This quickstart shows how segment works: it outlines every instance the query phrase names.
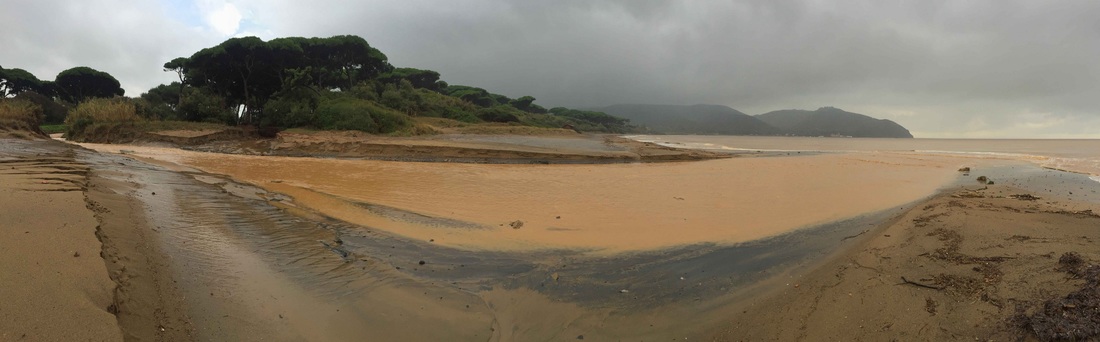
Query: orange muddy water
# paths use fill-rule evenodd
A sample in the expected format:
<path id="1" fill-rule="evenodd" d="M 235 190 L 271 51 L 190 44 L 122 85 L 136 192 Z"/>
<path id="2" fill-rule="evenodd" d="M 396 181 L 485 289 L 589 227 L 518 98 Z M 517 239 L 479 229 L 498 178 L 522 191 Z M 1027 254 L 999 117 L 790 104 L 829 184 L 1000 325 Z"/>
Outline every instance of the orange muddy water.
<path id="1" fill-rule="evenodd" d="M 973 160 L 898 152 L 872 152 L 786 157 L 748 157 L 698 162 L 596 165 L 501 165 L 399 162 L 211 154 L 152 147 L 87 144 L 83 146 L 110 152 L 125 150 L 126 154 L 193 167 L 206 172 L 221 174 L 293 197 L 295 204 L 334 218 L 416 239 L 468 250 L 522 251 L 548 249 L 576 249 L 598 254 L 655 249 L 701 243 L 734 244 L 893 207 L 921 199 L 958 176 L 957 168 Z"/>

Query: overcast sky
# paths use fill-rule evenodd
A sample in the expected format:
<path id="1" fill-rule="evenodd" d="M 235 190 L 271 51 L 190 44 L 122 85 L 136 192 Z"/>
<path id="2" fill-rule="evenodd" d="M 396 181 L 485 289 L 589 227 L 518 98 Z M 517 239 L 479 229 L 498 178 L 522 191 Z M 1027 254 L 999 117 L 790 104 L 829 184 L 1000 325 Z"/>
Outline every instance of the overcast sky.
<path id="1" fill-rule="evenodd" d="M 595 107 L 620 103 L 723 104 L 753 115 L 776 109 L 814 109 L 827 105 L 899 122 L 919 137 L 1086 137 L 1100 137 L 1100 1 L 651 1 L 647 0 L 591 1 L 457 0 L 453 1 L 221 0 L 0 0 L 0 67 L 26 69 L 43 79 L 52 79 L 61 70 L 82 65 L 108 72 L 120 80 L 128 96 L 136 96 L 155 85 L 172 81 L 176 75 L 161 71 L 162 63 L 237 36 L 255 35 L 260 37 L 358 35 L 389 56 L 392 65 L 437 70 L 448 83 L 478 86 L 513 97 L 532 94 L 544 106 Z"/>

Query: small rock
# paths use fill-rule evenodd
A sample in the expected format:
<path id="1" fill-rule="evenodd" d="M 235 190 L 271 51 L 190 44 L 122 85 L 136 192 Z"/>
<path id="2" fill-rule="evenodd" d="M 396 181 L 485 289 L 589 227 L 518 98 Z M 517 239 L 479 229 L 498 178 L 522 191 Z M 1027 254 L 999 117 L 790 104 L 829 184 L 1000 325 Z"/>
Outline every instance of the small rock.
<path id="1" fill-rule="evenodd" d="M 517 220 L 510 223 L 508 224 L 514 229 L 520 229 L 524 224 L 524 222 L 520 220 Z"/>
<path id="2" fill-rule="evenodd" d="M 983 182 L 983 183 L 988 181 L 988 178 L 985 176 L 979 176 L 977 179 L 978 182 Z"/>
<path id="3" fill-rule="evenodd" d="M 551 274 L 551 278 L 555 281 L 558 281 L 559 277 L 560 277 L 558 273 L 556 272 Z"/>
<path id="4" fill-rule="evenodd" d="M 73 257 L 80 257 L 80 253 L 78 252 L 74 252 Z"/>
<path id="5" fill-rule="evenodd" d="M 971 171 L 970 167 L 964 167 L 957 170 L 960 172 L 969 172 Z"/>
<path id="6" fill-rule="evenodd" d="M 556 216 L 556 219 L 561 219 L 561 216 Z"/>
<path id="7" fill-rule="evenodd" d="M 424 265 L 427 263 L 423 260 L 421 260 L 417 263 L 420 265 Z"/>
<path id="8" fill-rule="evenodd" d="M 584 335 L 579 335 L 575 338 L 578 340 L 582 340 L 584 339 Z"/>
<path id="9" fill-rule="evenodd" d="M 155 192 L 151 192 L 151 195 L 156 195 L 156 193 Z"/>
<path id="10" fill-rule="evenodd" d="M 620 293 L 621 293 L 625 294 L 630 292 L 630 291 L 626 289 L 622 289 L 621 291 L 620 289 Z"/>

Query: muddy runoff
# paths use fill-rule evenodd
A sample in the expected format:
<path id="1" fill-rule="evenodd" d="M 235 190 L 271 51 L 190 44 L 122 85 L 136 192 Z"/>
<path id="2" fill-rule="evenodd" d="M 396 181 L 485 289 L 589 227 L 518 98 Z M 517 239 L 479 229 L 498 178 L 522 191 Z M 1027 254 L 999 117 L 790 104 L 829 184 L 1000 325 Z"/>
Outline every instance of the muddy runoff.
<path id="1" fill-rule="evenodd" d="M 896 214 L 896 209 L 735 245 L 699 244 L 598 257 L 577 249 L 548 249 L 532 251 L 493 251 L 462 249 L 397 235 L 369 226 L 349 224 L 301 207 L 292 198 L 215 175 L 147 163 L 128 156 L 81 151 L 76 158 L 91 168 L 90 200 L 117 210 L 101 210 L 101 220 L 122 219 L 131 223 L 105 227 L 101 233 L 108 266 L 120 286 L 116 300 L 120 323 L 129 340 L 451 340 L 496 341 L 577 339 L 675 339 L 698 337 L 724 321 L 743 299 L 782 284 L 784 278 L 809 267 Z"/>

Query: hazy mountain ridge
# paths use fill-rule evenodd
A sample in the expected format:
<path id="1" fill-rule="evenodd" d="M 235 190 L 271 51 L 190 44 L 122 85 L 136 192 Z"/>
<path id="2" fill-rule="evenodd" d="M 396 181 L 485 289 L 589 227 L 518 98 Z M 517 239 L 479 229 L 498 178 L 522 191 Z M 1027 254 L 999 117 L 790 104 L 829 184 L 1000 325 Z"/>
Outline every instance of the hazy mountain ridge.
<path id="1" fill-rule="evenodd" d="M 711 134 L 734 135 L 776 135 L 781 134 L 780 130 L 751 115 L 746 114 L 729 107 L 720 105 L 692 105 L 688 106 L 674 105 L 620 104 L 597 109 L 603 112 L 612 115 L 629 119 L 633 125 L 642 125 L 653 131 L 669 134 Z"/>
<path id="2" fill-rule="evenodd" d="M 890 120 L 874 118 L 866 115 L 844 111 L 833 107 L 823 107 L 814 111 L 804 110 L 780 110 L 754 116 L 743 113 L 727 106 L 719 105 L 667 105 L 620 104 L 594 109 L 608 114 L 629 119 L 632 124 L 644 127 L 653 132 L 671 134 L 771 135 L 815 136 L 887 137 L 898 138 L 912 138 L 910 132 L 902 126 Z"/>
<path id="3" fill-rule="evenodd" d="M 911 138 L 913 137 L 907 129 L 893 121 L 885 119 L 878 119 L 862 114 L 849 112 L 833 107 L 823 107 L 814 111 L 802 110 L 780 110 L 758 115 L 756 117 L 772 126 L 782 130 L 788 134 L 800 136 L 834 136 Z"/>

